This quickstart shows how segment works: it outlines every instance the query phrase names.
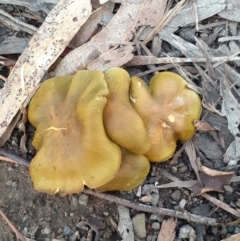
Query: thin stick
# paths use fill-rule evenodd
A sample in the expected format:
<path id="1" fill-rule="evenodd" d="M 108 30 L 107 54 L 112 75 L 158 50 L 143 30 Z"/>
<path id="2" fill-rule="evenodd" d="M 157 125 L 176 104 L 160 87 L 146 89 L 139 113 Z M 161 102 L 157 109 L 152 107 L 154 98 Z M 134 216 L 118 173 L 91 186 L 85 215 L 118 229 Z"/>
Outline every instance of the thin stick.
<path id="1" fill-rule="evenodd" d="M 125 199 L 120 198 L 109 194 L 103 193 L 88 189 L 84 189 L 83 193 L 87 194 L 106 200 L 111 202 L 125 206 L 132 209 L 144 212 L 157 214 L 163 216 L 168 216 L 178 218 L 197 223 L 213 226 L 217 225 L 216 219 L 200 216 L 186 212 L 182 212 L 163 208 L 157 208 L 146 205 L 141 204 L 137 204 Z"/>
<path id="2" fill-rule="evenodd" d="M 1 210 L 0 213 L 2 217 L 7 223 L 15 234 L 17 239 L 17 241 L 19 240 L 23 241 L 27 241 L 26 240 L 19 232 L 15 227 L 6 216 Z"/>
<path id="3" fill-rule="evenodd" d="M 1 149 L 0 150 L 0 155 L 3 155 L 1 156 L 0 156 L 0 160 L 9 162 L 14 163 L 20 164 L 24 166 L 29 167 L 29 162 L 17 155 L 6 151 Z"/>

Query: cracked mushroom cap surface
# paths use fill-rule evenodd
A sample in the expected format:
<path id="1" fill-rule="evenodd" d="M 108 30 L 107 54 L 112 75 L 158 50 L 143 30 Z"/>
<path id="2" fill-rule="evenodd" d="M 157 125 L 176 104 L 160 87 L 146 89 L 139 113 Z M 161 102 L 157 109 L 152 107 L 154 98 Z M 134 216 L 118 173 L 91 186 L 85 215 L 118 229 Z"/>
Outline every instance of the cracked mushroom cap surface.
<path id="1" fill-rule="evenodd" d="M 139 155 L 147 153 L 150 150 L 151 146 L 148 135 L 145 125 L 143 121 L 137 112 L 131 104 L 129 97 L 130 77 L 127 71 L 123 69 L 119 68 L 112 68 L 103 73 L 108 86 L 109 92 L 107 96 L 107 103 L 104 109 L 103 116 L 103 120 L 107 135 L 116 143 L 122 147 L 134 153 Z"/>
<path id="2" fill-rule="evenodd" d="M 163 72 L 153 76 L 148 87 L 143 80 L 135 76 L 131 78 L 130 93 L 133 107 L 136 109 L 146 125 L 151 144 L 151 149 L 146 155 L 150 161 L 161 162 L 170 158 L 173 154 L 176 148 L 176 144 L 177 140 L 186 141 L 191 138 L 195 131 L 194 122 L 195 120 L 199 119 L 202 110 L 200 98 L 197 93 L 187 87 L 187 82 L 180 76 L 171 72 Z"/>
<path id="3" fill-rule="evenodd" d="M 149 172 L 150 168 L 150 164 L 148 160 L 145 156 L 141 155 L 137 155 L 126 150 L 122 149 L 122 162 L 119 170 L 115 177 L 110 181 L 102 186 L 97 188 L 97 190 L 102 191 L 125 191 L 133 189 L 140 185 L 146 178 Z"/>
<path id="4" fill-rule="evenodd" d="M 30 173 L 35 189 L 41 192 L 52 194 L 58 193 L 63 194 L 77 193 L 83 190 L 84 184 L 90 188 L 95 188 L 109 182 L 117 173 L 121 163 L 121 151 L 119 147 L 108 138 L 103 127 L 102 115 L 107 99 L 108 89 L 102 72 L 98 71 L 93 71 L 83 70 L 78 72 L 73 76 L 55 77 L 44 82 L 40 87 L 32 99 L 29 106 L 28 113 L 29 120 L 36 129 L 35 135 L 33 141 L 33 146 L 37 149 L 37 153 L 30 164 Z"/>

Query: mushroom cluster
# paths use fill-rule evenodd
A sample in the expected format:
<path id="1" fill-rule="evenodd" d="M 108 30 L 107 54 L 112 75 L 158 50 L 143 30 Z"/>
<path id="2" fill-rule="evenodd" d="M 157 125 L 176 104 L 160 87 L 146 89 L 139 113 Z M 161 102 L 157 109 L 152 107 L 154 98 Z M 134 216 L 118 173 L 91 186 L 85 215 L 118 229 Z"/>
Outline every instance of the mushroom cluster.
<path id="1" fill-rule="evenodd" d="M 172 156 L 176 148 L 177 140 L 186 141 L 193 135 L 194 131 L 193 121 L 198 119 L 201 113 L 201 102 L 199 96 L 187 87 L 186 81 L 177 74 L 169 72 L 164 72 L 154 75 L 148 87 L 143 80 L 135 76 L 131 78 L 127 72 L 120 68 L 113 68 L 104 72 L 89 70 L 81 70 L 74 75 L 51 78 L 44 82 L 31 100 L 28 111 L 28 117 L 31 124 L 36 127 L 33 145 L 38 152 L 30 164 L 30 173 L 35 189 L 41 192 L 52 194 L 58 193 L 63 194 L 68 194 L 81 192 L 85 185 L 90 188 L 103 191 L 120 190 L 130 190 L 141 184 L 148 174 L 150 167 L 149 161 L 160 162 L 167 160 Z"/>

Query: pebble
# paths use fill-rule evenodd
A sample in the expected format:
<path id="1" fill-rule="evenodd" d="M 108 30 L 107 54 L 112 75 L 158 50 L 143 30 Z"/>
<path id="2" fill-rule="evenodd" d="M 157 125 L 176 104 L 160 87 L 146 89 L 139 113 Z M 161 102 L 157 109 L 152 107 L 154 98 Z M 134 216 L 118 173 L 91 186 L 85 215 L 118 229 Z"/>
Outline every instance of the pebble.
<path id="1" fill-rule="evenodd" d="M 109 216 L 109 212 L 103 212 L 103 214 L 106 218 L 107 217 Z"/>
<path id="2" fill-rule="evenodd" d="M 154 185 L 152 184 L 147 184 L 143 186 L 142 189 L 142 195 L 146 195 L 151 193 L 153 191 L 154 187 Z"/>
<path id="3" fill-rule="evenodd" d="M 225 185 L 224 188 L 226 192 L 232 193 L 233 192 L 233 188 L 229 185 Z"/>
<path id="4" fill-rule="evenodd" d="M 171 195 L 172 199 L 175 201 L 180 201 L 181 199 L 181 191 L 179 190 L 174 191 Z"/>
<path id="5" fill-rule="evenodd" d="M 152 193 L 151 196 L 152 196 L 151 205 L 153 206 L 157 206 L 159 201 L 159 193 Z"/>
<path id="6" fill-rule="evenodd" d="M 226 227 L 222 227 L 221 231 L 220 229 L 220 234 L 226 235 L 228 232 L 228 231 Z"/>
<path id="7" fill-rule="evenodd" d="M 218 228 L 216 227 L 212 227 L 212 232 L 215 236 L 218 232 Z"/>
<path id="8" fill-rule="evenodd" d="M 150 221 L 155 221 L 162 222 L 164 217 L 159 215 L 153 214 L 151 214 L 150 219 Z"/>
<path id="9" fill-rule="evenodd" d="M 229 233 L 232 233 L 234 231 L 234 227 L 232 226 L 230 226 L 227 228 Z"/>
<path id="10" fill-rule="evenodd" d="M 139 238 L 144 238 L 146 237 L 146 233 L 145 218 L 145 214 L 143 213 L 139 213 L 141 214 L 136 214 L 132 219 L 133 228 L 135 235 Z"/>
<path id="11" fill-rule="evenodd" d="M 139 200 L 144 203 L 150 203 L 152 200 L 152 196 L 151 195 L 148 195 L 141 197 Z"/>
<path id="12" fill-rule="evenodd" d="M 239 234 L 240 232 L 240 227 L 235 227 L 234 232 L 235 234 Z"/>
<path id="13" fill-rule="evenodd" d="M 179 170 L 180 173 L 183 173 L 188 170 L 188 169 L 186 165 L 183 165 Z"/>
<path id="14" fill-rule="evenodd" d="M 51 232 L 51 228 L 50 230 L 49 226 L 46 226 L 42 231 L 43 234 L 50 234 Z"/>
<path id="15" fill-rule="evenodd" d="M 84 194 L 81 194 L 78 200 L 79 204 L 85 206 L 87 206 L 88 202 L 88 196 Z"/>
<path id="16" fill-rule="evenodd" d="M 184 225 L 182 226 L 181 226 L 179 230 L 179 234 L 178 238 L 181 239 L 190 239 L 191 241 L 190 237 L 193 238 L 195 236 L 196 237 L 195 231 L 193 229 L 190 225 Z M 193 240 L 195 240 L 194 238 Z"/>
<path id="17" fill-rule="evenodd" d="M 72 196 L 72 204 L 75 208 L 78 204 L 78 199 L 74 196 Z"/>
<path id="18" fill-rule="evenodd" d="M 158 222 L 153 222 L 151 226 L 153 228 L 151 229 L 158 230 L 160 229 L 160 223 Z"/>
<path id="19" fill-rule="evenodd" d="M 70 227 L 65 225 L 63 228 L 63 236 L 66 236 L 70 234 L 71 230 L 71 228 Z"/>
<path id="20" fill-rule="evenodd" d="M 240 199 L 238 199 L 236 203 L 237 206 L 240 207 Z"/>
<path id="21" fill-rule="evenodd" d="M 179 205 L 183 210 L 185 206 L 187 202 L 187 200 L 185 199 L 181 199 L 180 203 L 179 201 Z"/>

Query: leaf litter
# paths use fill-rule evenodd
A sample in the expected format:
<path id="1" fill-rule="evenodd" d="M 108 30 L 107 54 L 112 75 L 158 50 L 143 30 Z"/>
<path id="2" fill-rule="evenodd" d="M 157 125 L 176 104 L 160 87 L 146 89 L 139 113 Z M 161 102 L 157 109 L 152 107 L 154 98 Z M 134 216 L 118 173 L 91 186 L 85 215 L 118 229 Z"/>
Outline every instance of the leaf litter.
<path id="1" fill-rule="evenodd" d="M 70 74 L 84 68 L 104 70 L 116 66 L 140 66 L 144 75 L 161 70 L 174 69 L 189 79 L 189 86 L 202 95 L 203 110 L 203 119 L 196 124 L 197 132 L 192 141 L 187 142 L 177 151 L 170 164 L 179 166 L 183 156 L 187 157 L 189 164 L 194 171 L 196 179 L 187 175 L 187 180 L 183 181 L 168 171 L 152 166 L 166 179 L 174 182 L 157 185 L 153 188 L 188 188 L 193 194 L 198 195 L 211 202 L 218 207 L 240 218 L 236 205 L 232 207 L 226 203 L 215 192 L 225 193 L 224 186 L 234 182 L 239 182 L 239 176 L 232 176 L 238 174 L 240 155 L 239 150 L 239 97 L 240 77 L 238 71 L 232 63 L 238 64 L 239 58 L 238 36 L 239 30 L 238 1 L 232 0 L 227 2 L 223 0 L 201 1 L 180 1 L 172 7 L 169 1 L 126 1 L 113 1 L 91 2 L 95 8 L 90 16 L 90 2 L 85 0 L 81 2 L 73 1 L 65 8 L 60 4 L 65 4 L 65 0 L 17 1 L 13 0 L 11 4 L 31 9 L 31 14 L 44 19 L 44 14 L 39 16 L 39 9 L 48 15 L 41 27 L 37 28 L 29 23 L 24 24 L 6 11 L 0 12 L 0 18 L 8 27 L 13 29 L 17 26 L 32 37 L 25 50 L 10 45 L 10 41 L 5 41 L 6 52 L 0 52 L 3 56 L 12 46 L 11 53 L 17 53 L 23 51 L 5 82 L 4 86 L 0 91 L 1 100 L 0 105 L 1 112 L 0 123 L 1 147 L 9 139 L 14 128 L 18 122 L 23 134 L 19 147 L 24 152 L 26 139 L 25 118 L 19 121 L 21 116 L 20 108 L 27 106 L 29 100 L 40 83 L 44 79 L 50 66 L 61 54 L 66 47 L 72 49 L 57 66 L 51 75 L 59 75 Z M 82 16 L 80 21 L 73 21 L 69 29 L 67 14 L 79 18 L 79 9 L 82 9 Z M 125 202 L 102 194 L 101 198 L 128 206 Z M 200 140 L 208 145 L 210 150 L 215 150 L 215 156 L 206 150 L 206 146 L 196 145 Z M 167 212 L 166 215 L 185 219 L 183 214 Z M 4 158 L 10 158 L 14 161 L 15 157 L 6 157 L 10 154 L 2 151 Z M 224 30 L 230 26 L 232 37 Z M 161 237 L 160 233 L 164 230 L 165 219 L 161 230 L 156 236 Z M 0 4 L 7 4 L 6 0 L 0 0 Z M 172 234 L 174 237 L 176 228 L 172 227 Z M 46 29 L 52 29 L 51 35 L 47 33 Z M 139 207 L 130 205 L 129 207 L 138 210 Z M 120 7 L 116 7 L 115 2 L 121 3 Z M 187 31 L 181 36 L 182 28 Z M 88 195 L 96 195 L 91 190 Z M 62 41 L 53 42 L 60 39 L 60 32 Z M 146 207 L 143 211 L 150 211 Z"/>

